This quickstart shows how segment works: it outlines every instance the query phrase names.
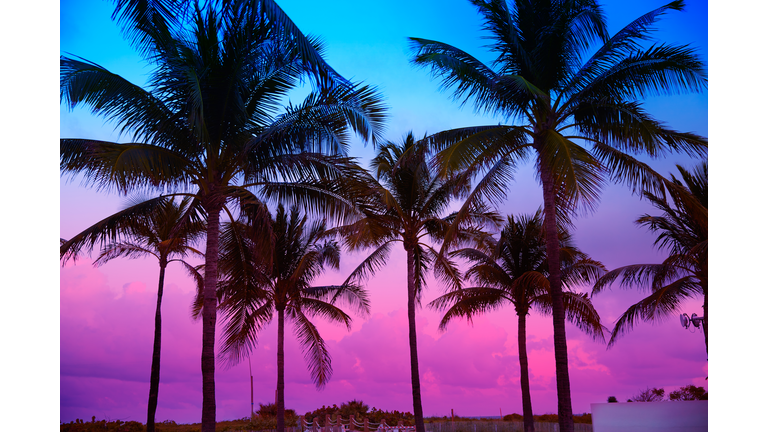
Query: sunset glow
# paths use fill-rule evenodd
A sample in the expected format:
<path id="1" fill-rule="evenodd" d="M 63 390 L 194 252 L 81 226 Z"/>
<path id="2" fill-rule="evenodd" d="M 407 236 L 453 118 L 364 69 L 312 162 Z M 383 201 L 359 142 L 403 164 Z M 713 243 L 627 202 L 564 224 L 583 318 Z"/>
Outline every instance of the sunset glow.
<path id="1" fill-rule="evenodd" d="M 479 16 L 467 0 L 440 0 L 375 2 L 277 0 L 281 7 L 305 33 L 321 36 L 327 49 L 324 57 L 341 75 L 378 86 L 391 109 L 386 138 L 398 142 L 410 130 L 417 137 L 451 128 L 504 122 L 508 120 L 474 113 L 470 105 L 460 107 L 427 72 L 409 65 L 406 37 L 416 36 L 449 42 L 487 61 Z M 60 267 L 60 422 L 93 417 L 145 422 L 158 274 L 157 261 L 116 259 L 98 269 L 91 265 L 96 253 Z M 397 243 L 385 268 L 367 282 L 373 313 L 368 317 L 356 317 L 350 330 L 315 320 L 333 358 L 333 376 L 323 391 L 315 388 L 290 325 L 286 330 L 285 406 L 301 415 L 316 408 L 357 399 L 376 409 L 412 411 L 406 306 L 406 263 L 402 246 Z M 452 322 L 444 333 L 437 330 L 442 314 L 425 307 L 445 289 L 431 277 L 416 316 L 424 416 L 496 416 L 522 412 L 517 345 L 517 320 L 512 306 L 472 320 Z M 590 405 L 614 396 L 622 402 L 648 387 L 664 387 L 668 392 L 690 384 L 708 388 L 708 364 L 703 335 L 699 330 L 683 328 L 675 317 L 659 323 L 641 323 L 609 349 L 567 323 L 569 370 L 574 414 L 590 412 Z M 166 272 L 159 399 L 156 421 L 199 422 L 202 398 L 200 361 L 202 324 L 189 313 L 196 286 L 179 265 L 171 263 Z M 666 254 L 654 247 L 655 236 L 633 223 L 638 217 L 659 212 L 623 185 L 606 184 L 597 210 L 575 220 L 574 244 L 610 269 L 631 264 L 661 262 Z M 112 4 L 95 0 L 62 0 L 60 52 L 83 57 L 142 85 L 149 71 L 110 19 Z M 534 313 L 528 319 L 527 342 L 534 414 L 557 413 L 552 318 Z M 125 196 L 82 186 L 82 178 L 61 177 L 60 237 L 66 239 L 125 206 Z M 646 109 L 673 129 L 708 136 L 708 93 L 649 98 Z M 664 16 L 653 36 L 660 40 L 694 45 L 706 62 L 708 51 L 707 2 L 690 1 L 685 10 Z M 243 418 L 250 414 L 249 363 L 245 361 L 229 369 L 217 363 L 216 376 L 217 420 Z M 256 405 L 275 402 L 277 325 L 274 321 L 260 334 L 258 347 L 250 356 Z M 541 190 L 531 163 L 520 167 L 507 190 L 507 200 L 498 210 L 502 215 L 532 213 L 543 204 Z M 83 108 L 72 109 L 60 104 L 60 137 L 131 141 L 129 134 L 121 136 Z M 643 293 L 617 287 L 592 299 L 608 328 L 632 304 L 644 297 Z M 665 2 L 629 2 L 603 0 L 611 34 L 631 20 Z M 327 271 L 317 283 L 340 284 L 367 254 L 343 253 L 339 271 Z M 673 155 L 661 160 L 643 159 L 665 176 L 674 171 L 676 163 L 691 168 L 697 161 L 684 155 Z M 375 150 L 356 139 L 349 155 L 359 157 L 365 166 Z M 686 302 L 679 312 L 702 314 L 702 298 Z M 304 96 L 297 93 L 290 100 L 295 103 Z"/>

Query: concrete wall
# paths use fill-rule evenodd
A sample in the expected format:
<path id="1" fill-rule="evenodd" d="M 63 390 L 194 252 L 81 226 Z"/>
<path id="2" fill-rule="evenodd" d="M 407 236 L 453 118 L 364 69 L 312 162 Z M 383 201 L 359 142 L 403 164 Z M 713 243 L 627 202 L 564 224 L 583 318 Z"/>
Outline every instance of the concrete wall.
<path id="1" fill-rule="evenodd" d="M 708 432 L 708 401 L 664 401 L 659 402 L 605 403 L 591 403 L 591 409 L 593 425 L 593 432 L 642 432 L 646 431 L 665 432 Z"/>

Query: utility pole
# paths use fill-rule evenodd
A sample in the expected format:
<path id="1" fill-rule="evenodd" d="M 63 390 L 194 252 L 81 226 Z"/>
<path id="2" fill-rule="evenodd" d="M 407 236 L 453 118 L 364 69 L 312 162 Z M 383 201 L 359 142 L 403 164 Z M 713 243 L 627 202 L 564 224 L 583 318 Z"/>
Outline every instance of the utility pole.
<path id="1" fill-rule="evenodd" d="M 253 390 L 253 379 L 251 365 L 250 359 L 250 355 L 248 356 L 249 366 L 250 380 L 251 400 L 251 420 L 253 420 L 254 415 L 254 411 Z"/>

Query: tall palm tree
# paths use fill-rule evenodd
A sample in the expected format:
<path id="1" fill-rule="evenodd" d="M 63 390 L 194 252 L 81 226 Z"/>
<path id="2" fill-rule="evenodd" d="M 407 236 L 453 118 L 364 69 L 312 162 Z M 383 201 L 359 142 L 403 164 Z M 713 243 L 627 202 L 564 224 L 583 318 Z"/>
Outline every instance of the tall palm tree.
<path id="1" fill-rule="evenodd" d="M 516 217 L 509 215 L 498 241 L 489 241 L 481 248 L 466 248 L 451 252 L 452 256 L 462 257 L 472 263 L 465 276 L 477 285 L 473 287 L 455 289 L 429 303 L 432 308 L 446 311 L 439 325 L 440 330 L 445 330 L 451 320 L 459 318 L 471 319 L 478 314 L 497 309 L 509 303 L 513 305 L 518 318 L 518 349 L 521 374 L 520 380 L 522 395 L 524 428 L 525 432 L 535 432 L 530 392 L 526 340 L 526 318 L 533 309 L 545 314 L 552 313 L 552 299 L 550 285 L 547 278 L 548 270 L 542 215 L 540 210 L 531 216 Z M 599 316 L 587 296 L 568 289 L 576 285 L 592 281 L 604 272 L 604 266 L 573 246 L 570 234 L 562 230 L 559 234 L 564 287 L 563 300 L 567 319 L 596 339 L 604 340 L 603 329 Z"/>
<path id="2" fill-rule="evenodd" d="M 635 222 L 658 234 L 655 245 L 661 249 L 669 249 L 669 256 L 660 264 L 640 264 L 624 266 L 611 271 L 600 278 L 594 286 L 592 295 L 598 294 L 618 279 L 620 287 L 637 287 L 651 292 L 648 296 L 631 306 L 617 320 L 608 345 L 612 346 L 619 336 L 629 331 L 638 321 L 655 321 L 667 317 L 676 311 L 682 301 L 699 295 L 703 296 L 703 329 L 705 340 L 705 347 L 708 353 L 708 164 L 702 161 L 691 173 L 678 164 L 681 179 L 671 176 L 670 203 L 664 197 L 648 192 L 643 195 L 664 214 L 660 216 L 644 215 Z"/>
<path id="3" fill-rule="evenodd" d="M 353 223 L 336 229 L 350 250 L 376 248 L 349 276 L 348 281 L 362 281 L 384 265 L 394 243 L 401 242 L 407 255 L 407 277 L 409 340 L 412 390 L 416 432 L 424 432 L 417 350 L 415 311 L 420 301 L 428 269 L 432 267 L 436 275 L 446 283 L 453 286 L 460 285 L 457 268 L 442 254 L 425 240 L 430 239 L 432 244 L 439 244 L 452 226 L 452 222 L 462 213 L 461 224 L 454 226 L 456 241 L 463 242 L 482 237 L 482 226 L 500 222 L 496 213 L 489 211 L 482 202 L 463 206 L 458 213 L 444 215 L 453 199 L 467 196 L 470 192 L 469 175 L 441 177 L 430 167 L 426 146 L 409 133 L 401 143 L 388 142 L 382 145 L 370 164 L 371 171 L 375 173 L 375 177 L 361 173 L 355 177 L 354 182 L 347 182 L 348 194 L 357 196 L 358 207 L 363 217 Z"/>
<path id="4" fill-rule="evenodd" d="M 179 202 L 167 197 L 161 197 L 156 199 L 136 203 L 86 229 L 61 245 L 60 252 L 63 262 L 73 259 L 84 250 L 91 250 L 98 242 L 102 245 L 100 253 L 93 265 L 100 266 L 116 258 L 123 257 L 132 259 L 152 256 L 158 260 L 160 268 L 155 317 L 154 337 L 146 427 L 148 432 L 154 432 L 159 388 L 162 319 L 161 308 L 166 268 L 171 262 L 180 262 L 199 285 L 203 282 L 196 268 L 183 259 L 188 256 L 201 258 L 205 255 L 191 245 L 205 233 L 205 226 L 194 211 L 191 198 L 185 197 Z"/>
<path id="5" fill-rule="evenodd" d="M 285 431 L 285 381 L 284 337 L 286 317 L 293 323 L 295 334 L 302 346 L 309 371 L 317 387 L 322 388 L 332 375 L 331 357 L 318 330 L 309 318 L 317 315 L 351 328 L 351 317 L 336 305 L 341 300 L 361 315 L 369 314 L 370 309 L 366 292 L 357 286 L 348 284 L 336 286 L 311 286 L 312 281 L 328 266 L 338 269 L 341 250 L 336 242 L 328 239 L 325 221 L 310 223 L 306 215 L 301 216 L 296 206 L 287 212 L 282 205 L 278 206 L 273 220 L 264 206 L 252 205 L 247 207 L 236 222 L 225 224 L 222 234 L 220 266 L 221 273 L 220 292 L 221 299 L 220 308 L 226 322 L 223 333 L 220 357 L 231 365 L 237 364 L 255 348 L 259 332 L 277 315 L 277 432 Z"/>
<path id="6" fill-rule="evenodd" d="M 348 126 L 364 139 L 379 140 L 385 115 L 380 95 L 371 87 L 353 84 L 338 75 L 321 57 L 322 48 L 317 39 L 305 37 L 273 0 L 228 0 L 196 2 L 177 0 L 118 0 L 114 16 L 121 23 L 128 38 L 154 68 L 146 90 L 92 62 L 72 57 L 61 57 L 61 97 L 69 106 L 86 105 L 96 114 L 115 122 L 122 132 L 130 133 L 135 143 L 120 143 L 81 139 L 61 139 L 61 171 L 67 173 L 83 173 L 90 184 L 125 192 L 138 189 L 160 190 L 197 196 L 207 217 L 207 223 L 201 368 L 203 381 L 202 432 L 215 430 L 215 362 L 216 290 L 219 248 L 220 213 L 228 201 L 252 198 L 256 190 L 267 199 L 300 199 L 307 209 L 340 219 L 348 207 L 322 190 L 306 185 L 317 178 L 332 179 L 339 177 L 349 139 Z M 280 111 L 287 93 L 306 79 L 314 89 L 304 101 Z"/>
<path id="7" fill-rule="evenodd" d="M 516 164 L 532 157 L 542 189 L 553 302 L 554 343 L 558 394 L 558 415 L 561 432 L 573 432 L 573 421 L 561 281 L 557 224 L 567 224 L 569 214 L 594 208 L 602 185 L 607 178 L 628 184 L 636 191 L 647 189 L 660 192 L 665 180 L 632 154 L 646 154 L 656 158 L 677 150 L 698 156 L 706 154 L 706 139 L 698 135 L 671 130 L 645 112 L 640 100 L 647 95 L 678 93 L 705 90 L 707 82 L 704 64 L 691 47 L 661 43 L 647 48 L 643 46 L 658 18 L 669 10 L 683 10 L 683 0 L 675 0 L 638 18 L 609 38 L 603 10 L 594 0 L 513 0 L 471 0 L 481 14 L 495 60 L 490 66 L 458 48 L 433 40 L 410 38 L 414 55 L 412 63 L 427 68 L 463 103 L 472 100 L 477 111 L 497 114 L 506 119 L 521 119 L 521 125 L 493 125 L 453 129 L 433 135 L 430 139 L 436 147 L 445 149 L 441 155 L 444 170 L 471 168 L 485 173 L 481 184 L 492 185 L 488 198 L 504 198 L 497 189 L 504 188 Z M 594 52 L 591 48 L 596 39 L 602 43 Z"/>

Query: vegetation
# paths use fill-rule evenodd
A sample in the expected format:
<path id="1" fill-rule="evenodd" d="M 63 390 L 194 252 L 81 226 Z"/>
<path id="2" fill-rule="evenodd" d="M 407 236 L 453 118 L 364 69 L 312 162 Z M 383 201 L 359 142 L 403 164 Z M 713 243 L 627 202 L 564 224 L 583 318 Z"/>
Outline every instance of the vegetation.
<path id="1" fill-rule="evenodd" d="M 691 385 L 683 386 L 678 390 L 670 392 L 669 397 L 670 401 L 679 401 L 702 400 L 708 400 L 708 392 L 702 387 L 698 387 L 692 384 Z"/>
<path id="2" fill-rule="evenodd" d="M 708 171 L 707 162 L 703 162 L 690 172 L 678 165 L 681 180 L 672 175 L 669 187 L 671 204 L 663 196 L 645 191 L 644 196 L 657 208 L 663 212 L 662 216 L 644 215 L 635 222 L 658 234 L 655 245 L 661 249 L 669 249 L 669 256 L 660 264 L 638 264 L 621 267 L 611 271 L 599 279 L 593 289 L 592 295 L 598 294 L 618 279 L 622 288 L 634 287 L 651 292 L 648 296 L 630 307 L 617 320 L 608 346 L 612 346 L 620 335 L 627 332 L 639 321 L 654 321 L 668 317 L 678 310 L 681 302 L 695 296 L 703 296 L 703 330 L 705 338 L 705 347 L 708 349 Z"/>
<path id="3" fill-rule="evenodd" d="M 549 273 L 541 211 L 537 211 L 534 215 L 517 217 L 509 216 L 498 240 L 488 239 L 481 249 L 466 248 L 455 251 L 450 255 L 462 257 L 471 263 L 465 277 L 475 283 L 474 287 L 455 289 L 431 302 L 430 306 L 439 310 L 446 310 L 439 327 L 443 331 L 452 319 L 465 318 L 470 321 L 475 315 L 497 309 L 507 304 L 513 304 L 518 318 L 518 353 L 520 368 L 524 428 L 526 432 L 534 432 L 534 419 L 530 393 L 526 339 L 526 318 L 533 309 L 543 313 L 550 313 L 552 309 L 552 299 L 550 285 L 547 277 Z M 580 294 L 571 290 L 573 286 L 595 280 L 604 270 L 604 266 L 599 262 L 590 259 L 573 245 L 570 234 L 563 230 L 559 233 L 564 289 L 563 296 L 567 318 L 581 329 L 597 339 L 604 340 L 603 329 L 599 316 L 586 294 Z"/>
<path id="4" fill-rule="evenodd" d="M 683 386 L 677 390 L 670 392 L 668 401 L 708 400 L 708 392 L 702 387 L 698 387 L 692 384 L 691 385 Z M 629 402 L 655 402 L 664 401 L 665 390 L 662 388 L 647 388 L 626 401 Z"/>
<path id="5" fill-rule="evenodd" d="M 160 373 L 161 331 L 162 326 L 161 311 L 165 275 L 167 264 L 179 261 L 200 286 L 202 282 L 198 270 L 183 259 L 188 256 L 204 257 L 202 253 L 190 245 L 204 233 L 204 226 L 190 198 L 185 196 L 179 204 L 171 198 L 161 198 L 139 202 L 99 222 L 61 244 L 60 253 L 63 263 L 70 259 L 74 259 L 85 249 L 91 250 L 98 242 L 102 245 L 101 252 L 93 265 L 100 266 L 118 257 L 139 258 L 150 256 L 157 259 L 160 267 L 154 329 L 154 337 L 147 419 L 147 432 L 155 432 L 154 421 L 158 400 Z"/>
<path id="6" fill-rule="evenodd" d="M 638 18 L 610 37 L 602 8 L 594 1 L 561 2 L 547 1 L 471 0 L 483 18 L 490 50 L 496 57 L 490 67 L 457 47 L 434 40 L 411 38 L 414 65 L 427 68 L 462 103 L 473 101 L 476 111 L 495 114 L 505 119 L 522 119 L 522 125 L 501 124 L 454 129 L 435 134 L 428 139 L 440 150 L 444 173 L 458 169 L 485 173 L 478 183 L 490 200 L 500 201 L 518 163 L 532 158 L 542 187 L 553 309 L 554 344 L 560 432 L 573 432 L 572 410 L 565 327 L 565 313 L 561 283 L 558 231 L 557 226 L 567 226 L 569 217 L 581 210 L 589 210 L 597 204 L 601 186 L 608 178 L 629 184 L 634 190 L 662 191 L 665 180 L 632 154 L 659 157 L 675 150 L 698 156 L 706 155 L 707 140 L 703 137 L 669 129 L 644 111 L 641 100 L 647 95 L 702 91 L 707 85 L 705 65 L 691 47 L 662 44 L 644 47 L 658 18 L 670 10 L 683 10 L 683 0 L 675 0 Z M 594 40 L 602 44 L 593 49 Z"/>
<path id="7" fill-rule="evenodd" d="M 467 240 L 483 235 L 479 228 L 488 224 L 498 223 L 497 213 L 487 211 L 485 204 L 478 202 L 464 206 L 458 214 L 444 215 L 453 199 L 465 196 L 469 191 L 469 176 L 460 174 L 445 177 L 439 176 L 431 169 L 427 148 L 409 133 L 401 143 L 387 142 L 380 147 L 370 166 L 376 177 L 361 172 L 348 186 L 356 200 L 363 217 L 354 223 L 336 229 L 350 250 L 376 248 L 350 275 L 347 283 L 362 282 L 385 264 L 394 243 L 401 242 L 407 256 L 407 274 L 409 341 L 412 391 L 416 432 L 424 432 L 417 348 L 415 310 L 420 303 L 426 276 L 430 267 L 443 282 L 455 286 L 460 286 L 457 269 L 425 239 L 439 245 L 451 230 L 455 238 Z"/>
<path id="8" fill-rule="evenodd" d="M 259 408 L 252 419 L 242 428 L 249 430 L 273 430 L 277 429 L 278 417 L 278 408 L 276 404 L 270 403 L 266 405 L 259 403 Z M 284 407 L 282 414 L 284 418 L 283 421 L 284 427 L 295 427 L 299 425 L 299 418 L 294 409 L 285 409 Z"/>
<path id="9" fill-rule="evenodd" d="M 60 139 L 61 173 L 83 174 L 89 184 L 124 192 L 141 189 L 155 193 L 166 190 L 198 200 L 207 218 L 201 367 L 203 378 L 202 431 L 213 432 L 215 425 L 215 341 L 220 215 L 227 202 L 243 199 L 257 200 L 253 190 L 259 190 L 266 198 L 300 199 L 312 210 L 340 218 L 346 208 L 315 187 L 297 188 L 296 182 L 338 178 L 338 168 L 349 141 L 347 126 L 364 139 L 379 140 L 385 112 L 375 89 L 353 84 L 337 74 L 321 57 L 322 48 L 318 40 L 304 36 L 273 0 L 240 0 L 196 1 L 168 0 L 148 1 L 118 0 L 114 14 L 128 39 L 153 68 L 146 90 L 86 59 L 61 57 L 61 97 L 71 108 L 82 104 L 132 136 L 134 142 L 125 144 L 84 139 Z M 302 103 L 281 109 L 285 96 L 305 79 L 313 85 L 313 90 Z"/>
<path id="10" fill-rule="evenodd" d="M 275 429 L 276 414 L 276 404 L 260 405 L 259 414 L 255 419 L 246 418 L 217 422 L 216 430 L 222 432 L 257 431 Z M 84 422 L 80 420 L 60 424 L 60 432 L 144 432 L 145 428 L 141 423 L 133 421 L 96 421 L 94 416 L 92 422 Z M 498 428 L 499 422 L 498 418 L 493 419 L 489 418 L 481 419 L 455 416 L 452 431 L 463 432 L 518 431 L 516 427 L 509 429 Z M 402 413 L 396 410 L 392 411 L 379 410 L 374 407 L 370 410 L 368 415 L 359 419 L 367 418 L 374 423 L 379 423 L 383 420 L 389 425 L 397 425 L 399 421 L 408 426 L 413 426 L 415 417 L 410 413 Z M 339 406 L 323 407 L 304 415 L 308 422 L 316 416 L 320 425 L 324 426 L 326 412 L 333 419 L 336 412 L 345 421 L 350 417 L 340 413 L 354 401 L 350 401 Z M 156 423 L 156 431 L 161 432 L 200 432 L 201 423 L 179 424 L 170 420 Z M 535 423 L 557 423 L 557 414 L 534 415 Z M 286 409 L 286 426 L 297 426 L 298 418 L 293 410 Z M 425 423 L 451 424 L 451 417 L 428 417 L 424 419 Z M 592 424 L 591 414 L 586 413 L 579 415 L 574 415 L 574 422 L 578 424 Z M 519 414 L 504 415 L 503 422 L 522 422 L 523 416 Z"/>
<path id="11" fill-rule="evenodd" d="M 339 407 L 335 404 L 327 407 L 323 405 L 322 407 L 305 414 L 306 421 L 313 421 L 316 417 L 320 426 L 325 426 L 325 421 L 326 415 L 330 416 L 333 422 L 339 419 L 345 422 L 349 421 L 350 416 L 354 416 L 357 421 L 360 422 L 367 418 L 371 423 L 381 423 L 383 420 L 388 425 L 393 426 L 402 421 L 405 426 L 413 426 L 415 423 L 415 418 L 413 414 L 409 412 L 401 412 L 397 410 L 389 411 L 382 410 L 374 407 L 369 410 L 368 405 L 359 400 L 353 400 L 341 404 Z"/>
<path id="12" fill-rule="evenodd" d="M 85 422 L 81 419 L 78 419 L 72 422 L 60 424 L 60 431 L 65 432 L 143 432 L 146 430 L 144 425 L 135 421 L 130 421 L 126 422 L 119 420 L 110 421 L 104 420 L 96 421 L 94 416 L 90 422 Z"/>
<path id="13" fill-rule="evenodd" d="M 347 284 L 339 286 L 311 286 L 312 281 L 328 266 L 339 268 L 340 249 L 337 243 L 329 239 L 324 220 L 312 223 L 294 207 L 287 211 L 280 204 L 273 219 L 264 205 L 243 206 L 237 221 L 225 224 L 222 230 L 220 266 L 221 274 L 219 293 L 221 300 L 219 307 L 227 322 L 222 335 L 220 358 L 230 365 L 236 365 L 255 348 L 259 332 L 277 315 L 277 377 L 276 430 L 282 432 L 285 427 L 284 394 L 285 359 L 284 346 L 286 318 L 293 323 L 295 335 L 301 344 L 310 374 L 319 389 L 328 382 L 332 373 L 331 358 L 324 341 L 310 318 L 318 316 L 351 328 L 351 317 L 335 304 L 344 302 L 361 315 L 369 314 L 369 304 L 366 292 L 355 285 Z M 195 312 L 198 316 L 203 306 L 203 295 L 199 292 Z"/>
<path id="14" fill-rule="evenodd" d="M 653 402 L 662 401 L 664 398 L 665 389 L 661 388 L 647 388 L 640 392 L 627 401 L 630 402 Z"/>
<path id="15" fill-rule="evenodd" d="M 343 403 L 339 407 L 335 404 L 327 407 L 324 404 L 322 407 L 310 412 L 305 413 L 305 417 L 307 421 L 311 421 L 315 418 L 317 418 L 321 426 L 325 426 L 325 416 L 330 415 L 333 419 L 336 416 L 340 416 L 344 419 L 349 419 L 350 416 L 354 416 L 356 420 L 361 421 L 365 418 L 372 419 L 368 416 L 370 412 L 368 405 L 363 403 L 363 401 L 353 400 Z"/>

